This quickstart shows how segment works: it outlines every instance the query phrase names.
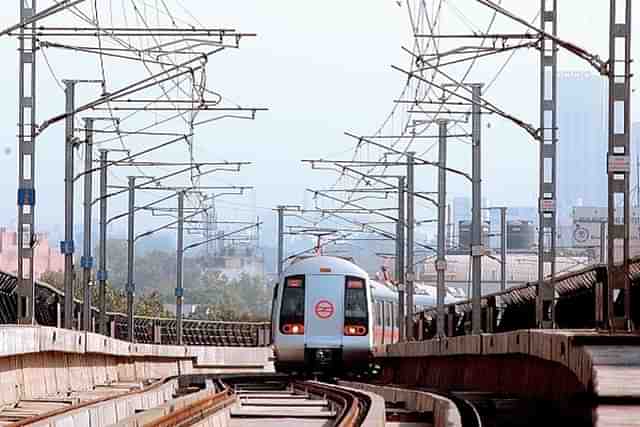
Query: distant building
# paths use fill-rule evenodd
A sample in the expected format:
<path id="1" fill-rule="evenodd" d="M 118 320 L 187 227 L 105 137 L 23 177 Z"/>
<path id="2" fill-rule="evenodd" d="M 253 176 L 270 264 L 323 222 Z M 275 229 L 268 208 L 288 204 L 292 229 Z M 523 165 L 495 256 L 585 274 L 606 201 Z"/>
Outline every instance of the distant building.
<path id="1" fill-rule="evenodd" d="M 472 222 L 467 220 L 458 222 L 458 247 L 451 251 L 456 253 L 463 252 L 469 252 L 471 248 L 472 234 Z M 489 223 L 485 222 L 482 229 L 482 244 L 486 246 L 489 244 Z"/>
<path id="2" fill-rule="evenodd" d="M 512 221 L 516 221 L 531 222 L 536 228 L 538 221 L 538 213 L 536 207 L 532 206 L 525 206 L 521 207 L 509 207 L 507 210 L 507 222 Z M 489 218 L 491 234 L 490 243 L 490 247 L 496 249 L 500 247 L 500 238 L 499 234 L 501 229 L 501 212 L 497 209 L 493 209 L 489 211 Z"/>
<path id="3" fill-rule="evenodd" d="M 183 304 L 183 316 L 187 317 L 195 313 L 197 309 L 200 306 L 197 304 Z M 163 304 L 163 307 L 165 311 L 169 313 L 173 316 L 176 316 L 177 309 L 176 304 Z"/>
<path id="4" fill-rule="evenodd" d="M 460 246 L 460 240 L 464 238 L 461 235 L 460 224 L 465 222 L 470 222 L 472 218 L 472 199 L 469 197 L 454 197 L 452 201 L 452 224 L 455 229 L 453 230 L 454 236 L 453 240 L 454 242 L 454 246 Z M 482 208 L 487 208 L 487 201 L 484 197 L 482 200 Z M 482 216 L 485 221 L 488 219 L 487 211 L 483 211 Z"/>
<path id="5" fill-rule="evenodd" d="M 34 275 L 35 279 L 39 279 L 44 272 L 51 271 L 57 272 L 64 270 L 64 258 L 60 253 L 57 247 L 51 247 L 49 243 L 48 235 L 44 233 L 39 233 L 36 235 L 37 243 L 34 253 Z M 9 231 L 3 226 L 0 230 L 0 270 L 10 273 L 16 274 L 18 261 L 17 258 L 17 233 L 14 231 Z"/>
<path id="6" fill-rule="evenodd" d="M 607 204 L 607 185 L 606 164 L 607 142 L 607 81 L 600 76 L 589 72 L 560 72 L 558 83 L 558 123 L 557 196 L 558 225 L 570 225 L 573 206 L 602 206 Z"/>
<path id="7" fill-rule="evenodd" d="M 507 249 L 509 252 L 524 251 L 532 251 L 533 246 L 537 244 L 536 237 L 537 236 L 536 227 L 532 221 L 507 221 Z"/>
<path id="8" fill-rule="evenodd" d="M 538 276 L 537 254 L 507 254 L 507 287 L 516 286 L 529 282 L 536 281 Z M 447 255 L 447 269 L 445 273 L 445 281 L 448 289 L 458 288 L 470 295 L 471 274 L 470 257 L 466 255 Z M 499 291 L 500 285 L 500 264 L 494 253 L 494 258 L 482 257 L 482 293 L 486 294 Z M 557 256 L 556 261 L 556 269 L 557 273 L 583 269 L 585 264 L 589 260 L 585 257 L 565 257 Z M 424 262 L 424 271 L 418 278 L 427 285 L 435 285 L 437 274 L 434 260 Z M 548 264 L 545 268 L 545 274 L 550 273 Z"/>
<path id="9" fill-rule="evenodd" d="M 216 255 L 209 256 L 207 262 L 207 268 L 220 272 L 230 279 L 235 279 L 240 278 L 244 273 L 252 276 L 265 274 L 264 256 L 258 254 L 255 248 L 248 246 L 229 245 L 227 246 L 220 246 L 216 248 Z"/>
<path id="10" fill-rule="evenodd" d="M 452 219 L 454 224 L 458 224 L 462 221 L 471 221 L 471 210 L 472 208 L 471 203 L 471 199 L 468 197 L 454 197 L 452 203 Z"/>

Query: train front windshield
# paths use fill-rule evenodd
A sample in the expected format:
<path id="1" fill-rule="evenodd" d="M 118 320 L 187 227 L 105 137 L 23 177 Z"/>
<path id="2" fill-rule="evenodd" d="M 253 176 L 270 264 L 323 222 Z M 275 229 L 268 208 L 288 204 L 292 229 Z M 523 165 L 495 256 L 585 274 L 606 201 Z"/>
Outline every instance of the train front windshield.
<path id="1" fill-rule="evenodd" d="M 304 332 L 305 298 L 305 283 L 304 276 L 294 276 L 286 278 L 282 298 L 280 318 L 280 327 L 282 332 L 286 334 L 299 334 Z"/>

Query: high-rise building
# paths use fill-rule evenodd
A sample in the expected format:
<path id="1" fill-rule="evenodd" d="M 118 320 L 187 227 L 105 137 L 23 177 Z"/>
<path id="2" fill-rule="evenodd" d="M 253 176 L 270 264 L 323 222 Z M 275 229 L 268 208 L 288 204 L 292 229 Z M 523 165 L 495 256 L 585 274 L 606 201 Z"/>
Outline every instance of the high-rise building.
<path id="1" fill-rule="evenodd" d="M 471 210 L 472 208 L 471 203 L 471 199 L 468 197 L 455 197 L 452 202 L 452 206 L 453 214 L 452 212 L 453 220 L 453 224 L 458 224 L 460 221 L 471 220 Z"/>
<path id="2" fill-rule="evenodd" d="M 607 84 L 604 78 L 589 72 L 560 72 L 558 82 L 558 130 L 557 171 L 557 212 L 559 226 L 571 224 L 571 214 L 573 206 L 607 206 L 607 184 L 606 165 L 607 141 Z"/>

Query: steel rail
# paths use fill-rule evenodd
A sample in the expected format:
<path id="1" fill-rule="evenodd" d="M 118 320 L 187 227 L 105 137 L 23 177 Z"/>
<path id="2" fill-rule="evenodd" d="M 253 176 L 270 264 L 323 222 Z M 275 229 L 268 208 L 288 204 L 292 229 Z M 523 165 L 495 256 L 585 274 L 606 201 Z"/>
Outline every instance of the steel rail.
<path id="1" fill-rule="evenodd" d="M 293 382 L 294 387 L 315 394 L 325 396 L 331 401 L 338 404 L 341 409 L 337 414 L 334 422 L 334 426 L 339 427 L 355 427 L 360 425 L 367 414 L 370 402 L 366 395 L 354 392 L 340 387 L 317 383 L 307 382 Z"/>
<path id="2" fill-rule="evenodd" d="M 236 398 L 225 384 L 220 392 L 205 397 L 173 411 L 150 422 L 144 424 L 144 427 L 164 427 L 187 426 L 191 425 L 206 418 L 211 415 L 235 402 Z"/>

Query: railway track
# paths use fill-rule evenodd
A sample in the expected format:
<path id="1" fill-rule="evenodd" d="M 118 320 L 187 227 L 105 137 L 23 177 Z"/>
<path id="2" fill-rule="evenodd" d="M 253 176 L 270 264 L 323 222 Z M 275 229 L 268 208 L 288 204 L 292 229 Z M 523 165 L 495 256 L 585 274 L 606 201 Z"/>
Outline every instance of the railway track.
<path id="1" fill-rule="evenodd" d="M 142 425 L 146 427 L 193 426 L 197 427 L 220 426 L 238 427 L 251 426 L 269 427 L 320 426 L 353 427 L 367 425 L 368 417 L 372 403 L 370 397 L 365 393 L 330 384 L 313 381 L 305 381 L 280 375 L 252 376 L 235 375 L 219 377 L 215 380 L 215 392 L 199 392 L 202 396 L 181 407 L 177 407 L 173 410 Z"/>

